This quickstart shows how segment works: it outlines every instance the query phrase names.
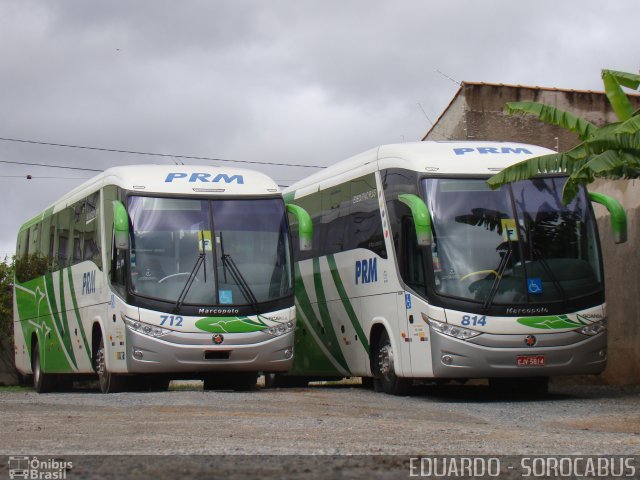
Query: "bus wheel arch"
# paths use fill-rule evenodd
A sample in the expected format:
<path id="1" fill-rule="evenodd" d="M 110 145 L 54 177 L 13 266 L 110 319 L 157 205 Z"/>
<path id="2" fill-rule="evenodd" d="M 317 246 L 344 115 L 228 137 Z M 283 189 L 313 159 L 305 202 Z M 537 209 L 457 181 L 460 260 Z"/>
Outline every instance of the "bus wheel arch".
<path id="1" fill-rule="evenodd" d="M 369 353 L 369 365 L 372 375 L 375 375 L 375 355 L 382 332 L 386 330 L 385 324 L 380 323 L 374 323 L 371 328 L 369 339 L 370 350 Z"/>
<path id="2" fill-rule="evenodd" d="M 92 333 L 91 348 L 92 346 L 91 355 L 92 365 L 97 374 L 96 356 L 96 352 L 99 350 L 100 342 L 103 336 L 101 325 L 97 322 L 94 322 L 92 328 Z"/>
<path id="3" fill-rule="evenodd" d="M 372 327 L 371 340 L 370 360 L 374 381 L 374 390 L 393 395 L 401 396 L 409 394 L 412 386 L 412 379 L 397 376 L 395 369 L 395 356 L 398 354 L 393 347 L 387 328 L 383 325 L 378 323 Z"/>
<path id="4" fill-rule="evenodd" d="M 55 377 L 50 374 L 44 373 L 43 368 L 40 350 L 40 344 L 36 333 L 34 332 L 31 338 L 31 366 L 33 374 L 33 386 L 37 393 L 44 393 L 53 391 L 55 386 Z"/>
<path id="5" fill-rule="evenodd" d="M 112 393 L 124 390 L 124 383 L 125 379 L 121 376 L 116 375 L 109 371 L 107 363 L 107 359 L 104 335 L 100 324 L 97 322 L 93 324 L 92 333 L 92 359 L 93 367 L 97 375 L 99 388 L 102 393 Z"/>

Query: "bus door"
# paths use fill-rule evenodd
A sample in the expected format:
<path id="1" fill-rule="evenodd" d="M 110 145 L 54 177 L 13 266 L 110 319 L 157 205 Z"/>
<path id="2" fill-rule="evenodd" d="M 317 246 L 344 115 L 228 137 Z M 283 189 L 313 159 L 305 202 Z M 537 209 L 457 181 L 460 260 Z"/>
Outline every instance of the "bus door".
<path id="1" fill-rule="evenodd" d="M 401 326 L 399 337 L 402 362 L 404 366 L 404 376 L 417 377 L 432 377 L 432 359 L 431 355 L 429 327 L 423 315 L 434 309 L 427 306 L 423 299 L 409 292 L 398 295 L 398 316 Z"/>

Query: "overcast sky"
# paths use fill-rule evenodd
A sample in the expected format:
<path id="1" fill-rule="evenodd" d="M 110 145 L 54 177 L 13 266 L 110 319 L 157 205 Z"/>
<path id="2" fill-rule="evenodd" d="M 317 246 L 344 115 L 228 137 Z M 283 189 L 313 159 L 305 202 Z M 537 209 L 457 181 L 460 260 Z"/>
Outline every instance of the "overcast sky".
<path id="1" fill-rule="evenodd" d="M 0 137 L 54 143 L 169 154 L 326 166 L 379 144 L 420 140 L 459 88 L 436 69 L 457 81 L 506 83 L 575 89 L 601 90 L 600 69 L 606 68 L 638 73 L 640 59 L 637 35 L 640 1 L 544 0 L 527 1 L 501 0 L 375 0 L 186 1 L 0 0 Z M 0 255 L 13 254 L 18 226 L 91 175 L 87 172 L 1 163 L 0 188 L 4 197 L 0 235 Z M 0 160 L 102 169 L 112 166 L 137 163 L 172 163 L 172 159 L 0 141 Z M 256 166 L 285 186 L 317 170 L 313 169 Z"/>

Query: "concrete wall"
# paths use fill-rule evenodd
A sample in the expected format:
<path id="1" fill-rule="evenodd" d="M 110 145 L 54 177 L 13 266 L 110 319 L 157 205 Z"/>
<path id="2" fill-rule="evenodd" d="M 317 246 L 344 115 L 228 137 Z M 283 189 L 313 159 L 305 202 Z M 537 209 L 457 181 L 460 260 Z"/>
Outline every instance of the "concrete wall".
<path id="1" fill-rule="evenodd" d="M 538 121 L 532 116 L 512 116 L 503 114 L 504 104 L 511 101 L 536 101 L 546 103 L 584 118 L 597 125 L 617 121 L 604 93 L 537 88 L 505 85 L 464 83 L 450 104 L 431 130 L 424 136 L 423 140 L 490 140 L 513 141 L 535 144 L 565 152 L 580 142 L 576 134 Z M 590 190 L 608 194 L 618 199 L 623 204 L 628 216 L 628 242 L 619 246 L 613 243 L 608 213 L 604 207 L 594 204 L 599 230 L 604 259 L 607 305 L 609 324 L 609 364 L 605 372 L 594 381 L 616 384 L 640 384 L 640 256 L 636 250 L 640 236 L 640 181 L 604 181 L 600 180 L 589 186 Z M 640 96 L 630 96 L 636 109 L 640 108 Z"/>
<path id="2" fill-rule="evenodd" d="M 607 210 L 602 206 L 594 204 L 604 259 L 607 308 L 607 313 L 609 320 L 609 360 L 608 367 L 601 377 L 603 382 L 617 384 L 640 384 L 640 256 L 637 249 L 640 239 L 640 181 L 610 181 L 598 180 L 589 186 L 589 190 L 608 194 L 620 200 L 627 212 L 628 228 L 628 239 L 626 243 L 617 245 L 613 242 L 609 216 Z"/>

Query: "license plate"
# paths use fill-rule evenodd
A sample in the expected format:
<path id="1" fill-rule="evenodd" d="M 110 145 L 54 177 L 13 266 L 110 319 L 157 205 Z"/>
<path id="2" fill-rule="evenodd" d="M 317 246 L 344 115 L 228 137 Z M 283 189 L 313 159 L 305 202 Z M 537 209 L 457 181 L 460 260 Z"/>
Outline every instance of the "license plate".
<path id="1" fill-rule="evenodd" d="M 545 366 L 545 359 L 544 355 L 523 355 L 521 356 L 517 356 L 516 363 L 518 367 L 537 366 Z"/>

